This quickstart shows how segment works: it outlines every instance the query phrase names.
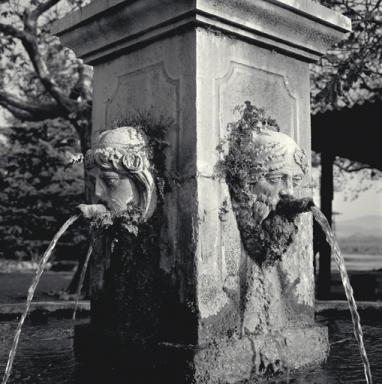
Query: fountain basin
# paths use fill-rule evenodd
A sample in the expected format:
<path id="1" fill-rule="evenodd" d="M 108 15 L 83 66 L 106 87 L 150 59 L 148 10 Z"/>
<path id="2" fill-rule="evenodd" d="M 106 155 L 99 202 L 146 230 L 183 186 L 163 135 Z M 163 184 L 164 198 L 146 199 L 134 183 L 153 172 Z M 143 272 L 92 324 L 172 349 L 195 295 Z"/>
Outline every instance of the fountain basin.
<path id="1" fill-rule="evenodd" d="M 121 372 L 116 369 L 118 364 L 112 367 L 102 363 L 89 365 L 76 361 L 73 345 L 74 337 L 74 324 L 70 319 L 71 311 L 48 311 L 39 317 L 35 315 L 39 313 L 37 305 L 26 322 L 15 361 L 14 370 L 10 379 L 9 383 L 20 384 L 26 383 L 35 384 L 69 384 L 124 383 L 131 376 L 126 368 Z M 317 302 L 316 320 L 319 324 L 328 326 L 331 348 L 327 362 L 319 366 L 312 366 L 287 373 L 282 376 L 277 375 L 264 379 L 263 383 L 293 383 L 300 384 L 313 383 L 317 384 L 364 383 L 364 376 L 357 345 L 354 338 L 350 316 L 346 302 Z M 382 382 L 382 362 L 380 358 L 382 351 L 382 325 L 380 320 L 382 315 L 382 306 L 377 303 L 360 302 L 359 307 L 364 330 L 365 342 L 370 360 L 373 377 L 375 382 Z M 16 324 L 15 320 L 9 321 L 0 316 L 0 365 L 0 369 L 4 369 Z M 86 316 L 74 322 L 79 329 L 89 322 Z M 183 358 L 188 351 L 178 351 L 171 357 Z M 148 374 L 147 370 L 142 367 L 138 367 L 141 378 Z M 179 369 L 179 365 L 173 365 L 173 374 Z M 85 315 L 87 311 L 85 304 L 80 314 Z M 238 354 L 237 359 L 246 358 Z M 162 382 L 155 375 L 156 382 Z"/>

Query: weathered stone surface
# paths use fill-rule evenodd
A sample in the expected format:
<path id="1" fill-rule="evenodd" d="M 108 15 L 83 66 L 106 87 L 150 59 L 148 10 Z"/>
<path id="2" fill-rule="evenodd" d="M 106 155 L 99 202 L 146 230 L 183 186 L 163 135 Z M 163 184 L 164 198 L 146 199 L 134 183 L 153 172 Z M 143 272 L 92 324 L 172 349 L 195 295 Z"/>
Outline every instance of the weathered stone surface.
<path id="1" fill-rule="evenodd" d="M 219 344 L 211 344 L 196 354 L 196 370 L 195 377 L 202 383 L 235 383 L 246 380 L 256 382 L 256 378 L 270 376 L 276 373 L 282 373 L 286 367 L 294 369 L 324 360 L 329 351 L 327 328 L 315 326 L 314 327 L 286 328 L 282 332 L 272 331 L 266 334 L 248 334 L 240 338 L 233 337 L 219 340 Z"/>
<path id="2" fill-rule="evenodd" d="M 241 39 L 249 40 L 254 44 L 261 45 L 311 61 L 315 60 L 331 45 L 340 39 L 343 33 L 350 30 L 350 20 L 312 1 L 306 0 L 295 1 L 291 0 L 264 1 L 236 0 L 168 0 L 164 1 L 144 0 L 129 2 L 122 0 L 95 0 L 81 11 L 71 14 L 56 24 L 56 33 L 87 62 L 92 64 L 105 59 L 105 56 L 114 55 L 120 51 L 134 49 L 138 46 L 160 39 L 167 35 L 176 33 L 185 28 L 198 26 L 223 32 Z M 77 38 L 80 33 L 81 39 Z"/>
<path id="3" fill-rule="evenodd" d="M 94 96 L 93 123 L 95 134 L 111 128 L 114 122 L 140 112 L 159 120 L 163 117 L 173 122 L 168 132 L 165 173 L 170 185 L 165 195 L 160 219 L 148 237 L 140 239 L 142 245 L 129 245 L 122 239 L 111 255 L 106 239 L 98 237 L 92 271 L 92 318 L 94 338 L 111 351 L 116 345 L 139 349 L 142 362 L 149 361 L 148 370 L 157 365 L 184 369 L 183 380 L 178 374 L 175 382 L 230 383 L 287 367 L 294 368 L 325 359 L 328 347 L 326 330 L 313 325 L 314 293 L 310 214 L 301 215 L 295 240 L 280 262 L 269 268 L 261 268 L 246 255 L 231 207 L 227 184 L 215 177 L 215 166 L 220 157 L 215 148 L 225 136 L 227 124 L 235 120 L 233 108 L 249 99 L 277 120 L 283 132 L 289 135 L 310 155 L 309 62 L 314 60 L 349 29 L 349 20 L 317 4 L 306 0 L 249 1 L 177 0 L 155 1 L 95 0 L 89 7 L 64 19 L 57 26 L 57 34 L 87 62 L 94 65 Z M 158 348 L 146 361 L 143 355 Z M 150 255 L 145 244 L 155 244 Z M 226 204 L 227 212 L 219 209 Z M 120 353 L 122 361 L 127 355 Z"/>

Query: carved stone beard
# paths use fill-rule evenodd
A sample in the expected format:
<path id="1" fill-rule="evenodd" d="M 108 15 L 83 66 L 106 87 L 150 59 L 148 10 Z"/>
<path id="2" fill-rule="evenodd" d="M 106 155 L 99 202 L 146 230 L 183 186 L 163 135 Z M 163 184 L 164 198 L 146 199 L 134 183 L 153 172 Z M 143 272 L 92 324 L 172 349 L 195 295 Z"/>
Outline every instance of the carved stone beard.
<path id="1" fill-rule="evenodd" d="M 92 227 L 96 232 L 99 231 L 100 235 L 105 234 L 109 237 L 115 239 L 125 237 L 127 233 L 137 236 L 138 234 L 138 227 L 141 227 L 145 223 L 142 219 L 142 209 L 134 203 L 128 205 L 126 209 L 118 211 L 118 212 L 107 210 L 101 215 L 96 216 L 92 218 Z"/>
<path id="2" fill-rule="evenodd" d="M 260 228 L 247 234 L 247 230 L 243 229 L 242 236 L 246 244 L 247 251 L 252 258 L 256 260 L 260 264 L 265 266 L 269 265 L 273 265 L 276 261 L 281 259 L 282 255 L 285 253 L 292 242 L 298 228 L 295 222 L 295 215 L 294 218 L 281 215 L 277 211 L 271 211 L 267 218 L 260 224 L 259 223 Z"/>
<path id="3" fill-rule="evenodd" d="M 243 245 L 248 255 L 258 264 L 264 266 L 274 265 L 275 261 L 280 260 L 292 242 L 298 228 L 296 224 L 296 214 L 288 213 L 272 206 L 268 201 L 266 196 L 257 196 L 256 200 L 251 200 L 243 190 L 229 188 L 232 201 L 232 207 L 235 214 Z M 261 216 L 262 220 L 258 220 Z"/>

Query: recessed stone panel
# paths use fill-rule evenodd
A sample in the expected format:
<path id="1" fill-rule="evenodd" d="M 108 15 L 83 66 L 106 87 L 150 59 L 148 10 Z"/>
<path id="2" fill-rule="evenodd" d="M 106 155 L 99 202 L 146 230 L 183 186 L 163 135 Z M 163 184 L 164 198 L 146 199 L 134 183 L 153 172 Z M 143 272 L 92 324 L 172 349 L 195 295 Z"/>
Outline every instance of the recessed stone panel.
<path id="1" fill-rule="evenodd" d="M 235 121 L 233 114 L 233 107 L 243 105 L 244 101 L 248 100 L 258 107 L 264 108 L 270 116 L 276 119 L 280 126 L 281 131 L 298 140 L 299 123 L 298 122 L 298 102 L 296 97 L 290 88 L 287 77 L 284 75 L 271 70 L 248 64 L 235 61 L 230 61 L 227 73 L 222 77 L 216 80 L 218 109 L 217 114 L 219 117 L 220 126 L 223 132 L 228 123 Z"/>
<path id="2" fill-rule="evenodd" d="M 108 98 L 106 102 L 105 125 L 110 127 L 114 122 L 120 119 L 126 118 L 128 114 L 134 115 L 138 113 L 145 113 L 149 112 L 156 118 L 162 117 L 167 119 L 172 118 L 176 123 L 179 109 L 179 80 L 171 78 L 167 73 L 165 69 L 164 62 L 142 67 L 142 68 L 119 75 L 116 82 L 116 88 Z M 159 100 L 166 100 L 166 103 L 160 103 Z"/>

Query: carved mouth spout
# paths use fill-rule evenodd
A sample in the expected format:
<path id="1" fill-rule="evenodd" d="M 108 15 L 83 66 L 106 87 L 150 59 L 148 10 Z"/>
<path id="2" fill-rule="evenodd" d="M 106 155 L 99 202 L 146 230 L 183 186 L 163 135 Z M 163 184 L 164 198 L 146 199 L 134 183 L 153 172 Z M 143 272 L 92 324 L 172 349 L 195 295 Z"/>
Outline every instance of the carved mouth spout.
<path id="1" fill-rule="evenodd" d="M 312 198 L 309 197 L 297 199 L 292 196 L 288 195 L 283 195 L 278 203 L 276 208 L 276 212 L 282 215 L 289 217 L 293 217 L 299 214 L 306 212 L 310 212 L 315 205 Z"/>

